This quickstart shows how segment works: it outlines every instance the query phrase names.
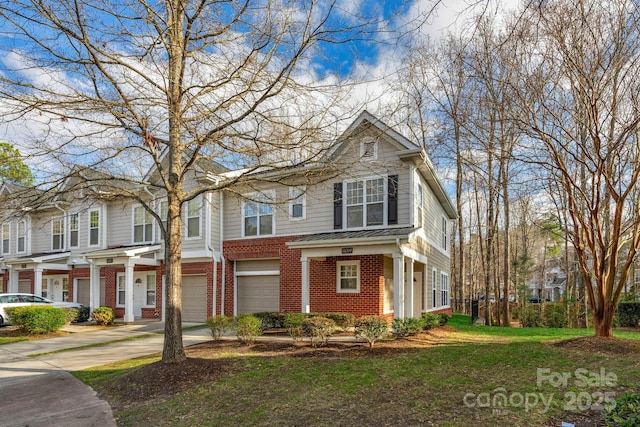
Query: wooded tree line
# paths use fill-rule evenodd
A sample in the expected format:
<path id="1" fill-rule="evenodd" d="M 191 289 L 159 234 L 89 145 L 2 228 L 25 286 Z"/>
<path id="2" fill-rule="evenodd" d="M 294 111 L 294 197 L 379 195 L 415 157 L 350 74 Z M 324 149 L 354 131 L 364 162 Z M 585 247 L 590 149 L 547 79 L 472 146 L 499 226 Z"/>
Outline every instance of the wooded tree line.
<path id="1" fill-rule="evenodd" d="M 463 309 L 465 299 L 494 294 L 502 314 L 497 323 L 510 324 L 506 296 L 517 291 L 528 281 L 543 280 L 545 265 L 552 256 L 560 262 L 567 276 L 567 299 L 585 300 L 591 310 L 597 335 L 610 336 L 613 315 L 640 245 L 638 197 L 640 98 L 640 9 L 635 1 L 558 0 L 539 2 L 524 2 L 520 9 L 505 17 L 482 15 L 469 25 L 469 33 L 434 42 L 414 39 L 400 81 L 403 102 L 389 114 L 418 140 L 425 141 L 426 149 L 454 183 L 459 216 L 453 253 L 453 294 L 455 309 Z"/>

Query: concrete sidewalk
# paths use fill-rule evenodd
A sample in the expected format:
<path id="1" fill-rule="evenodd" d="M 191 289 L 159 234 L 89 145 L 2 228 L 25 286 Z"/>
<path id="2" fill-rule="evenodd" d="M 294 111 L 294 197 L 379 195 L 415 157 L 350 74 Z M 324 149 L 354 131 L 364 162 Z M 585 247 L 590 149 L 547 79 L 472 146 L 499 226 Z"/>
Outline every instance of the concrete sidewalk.
<path id="1" fill-rule="evenodd" d="M 98 426 L 116 426 L 109 403 L 98 398 L 92 389 L 72 376 L 69 372 L 160 352 L 163 346 L 163 335 L 156 333 L 164 330 L 163 322 L 146 322 L 116 326 L 109 328 L 98 328 L 90 326 L 72 326 L 67 328 L 72 334 L 54 338 L 14 343 L 0 346 L 0 426 L 13 427 L 67 426 L 71 427 Z M 210 332 L 207 327 L 183 331 L 183 342 L 185 346 L 211 340 Z M 95 345 L 136 336 L 141 338 L 96 346 Z M 44 354 L 89 345 L 95 346 L 50 354 Z"/>

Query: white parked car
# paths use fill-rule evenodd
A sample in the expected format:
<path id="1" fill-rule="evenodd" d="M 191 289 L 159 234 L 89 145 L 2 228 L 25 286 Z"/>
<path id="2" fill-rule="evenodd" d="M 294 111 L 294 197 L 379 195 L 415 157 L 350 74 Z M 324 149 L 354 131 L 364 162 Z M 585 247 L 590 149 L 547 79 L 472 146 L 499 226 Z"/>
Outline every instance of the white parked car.
<path id="1" fill-rule="evenodd" d="M 9 324 L 5 311 L 5 309 L 11 307 L 42 305 L 50 305 L 54 307 L 65 308 L 82 308 L 81 304 L 73 302 L 56 302 L 43 297 L 32 294 L 22 293 L 0 293 L 0 326 Z"/>

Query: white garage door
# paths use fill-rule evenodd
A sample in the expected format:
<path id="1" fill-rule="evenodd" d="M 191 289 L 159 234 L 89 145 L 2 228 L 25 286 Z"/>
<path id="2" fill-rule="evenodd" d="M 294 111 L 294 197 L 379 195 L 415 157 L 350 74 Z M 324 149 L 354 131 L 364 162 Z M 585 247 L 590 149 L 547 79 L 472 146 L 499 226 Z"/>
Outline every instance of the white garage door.
<path id="1" fill-rule="evenodd" d="M 182 320 L 186 322 L 205 322 L 207 317 L 207 282 L 206 275 L 191 275 L 182 277 Z"/>
<path id="2" fill-rule="evenodd" d="M 279 260 L 266 260 L 238 261 L 236 264 L 237 288 L 237 313 L 276 312 L 280 310 L 280 289 Z"/>

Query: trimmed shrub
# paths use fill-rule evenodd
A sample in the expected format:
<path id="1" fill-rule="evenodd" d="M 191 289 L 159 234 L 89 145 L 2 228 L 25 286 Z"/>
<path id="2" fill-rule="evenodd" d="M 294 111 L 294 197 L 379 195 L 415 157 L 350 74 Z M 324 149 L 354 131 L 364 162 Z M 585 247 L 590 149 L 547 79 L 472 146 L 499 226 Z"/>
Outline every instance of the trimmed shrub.
<path id="1" fill-rule="evenodd" d="M 304 319 L 302 323 L 302 328 L 304 335 L 310 338 L 311 344 L 314 348 L 317 345 L 324 345 L 327 343 L 328 339 L 333 333 L 335 331 L 336 325 L 335 321 L 325 317 L 318 316 Z"/>
<path id="2" fill-rule="evenodd" d="M 6 310 L 11 322 L 25 332 L 31 334 L 45 334 L 54 332 L 60 329 L 66 322 L 66 317 L 63 309 L 49 306 L 24 306 L 22 307 L 16 307 Z"/>
<path id="3" fill-rule="evenodd" d="M 208 327 L 214 340 L 219 340 L 229 328 L 233 319 L 224 315 L 217 315 L 215 316 L 209 316 L 206 321 Z"/>
<path id="4" fill-rule="evenodd" d="M 422 331 L 425 327 L 425 321 L 421 318 L 406 318 L 402 319 L 398 318 L 393 320 L 393 334 L 397 337 L 403 337 L 407 336 L 416 335 Z"/>
<path id="5" fill-rule="evenodd" d="M 284 322 L 286 317 L 287 313 L 281 312 L 259 312 L 252 315 L 261 320 L 263 330 L 268 329 L 281 328 L 285 328 Z"/>
<path id="6" fill-rule="evenodd" d="M 522 327 L 538 327 L 542 326 L 542 317 L 539 309 L 534 306 L 528 305 L 523 307 L 519 311 L 519 317 Z"/>
<path id="7" fill-rule="evenodd" d="M 626 427 L 634 427 L 640 425 L 640 394 L 632 394 L 628 393 L 620 397 L 615 400 L 615 406 L 611 408 L 607 408 L 605 415 L 605 422 L 607 426 Z"/>
<path id="8" fill-rule="evenodd" d="M 107 326 L 113 324 L 115 317 L 113 311 L 110 307 L 101 306 L 94 309 L 91 318 L 95 321 L 97 325 Z"/>
<path id="9" fill-rule="evenodd" d="M 257 317 L 251 314 L 241 314 L 235 317 L 234 326 L 234 330 L 239 340 L 246 345 L 250 345 L 254 343 L 257 337 L 261 335 L 262 331 L 262 321 Z"/>
<path id="10" fill-rule="evenodd" d="M 65 312 L 66 323 L 69 324 L 77 321 L 77 320 L 79 316 L 79 309 L 73 308 L 63 308 L 64 314 Z"/>
<path id="11" fill-rule="evenodd" d="M 326 313 L 311 313 L 309 317 L 322 317 L 330 319 L 334 321 L 335 325 L 341 328 L 345 328 L 352 327 L 355 321 L 355 315 L 349 313 L 331 312 Z"/>
<path id="12" fill-rule="evenodd" d="M 302 324 L 306 316 L 302 313 L 287 313 L 284 322 L 284 326 L 291 337 L 294 341 L 298 341 L 302 339 L 304 335 Z"/>
<path id="13" fill-rule="evenodd" d="M 562 328 L 566 327 L 567 323 L 567 316 L 566 309 L 564 304 L 558 303 L 547 303 L 543 305 L 543 323 L 545 327 L 552 328 Z"/>
<path id="14" fill-rule="evenodd" d="M 88 306 L 83 306 L 78 309 L 78 315 L 75 321 L 78 323 L 85 322 L 89 320 L 90 316 L 90 307 Z"/>
<path id="15" fill-rule="evenodd" d="M 389 332 L 389 322 L 385 317 L 379 316 L 364 316 L 355 320 L 354 327 L 354 333 L 357 338 L 363 338 L 369 343 L 369 347 L 373 347 L 375 341 L 385 337 Z"/>
<path id="16" fill-rule="evenodd" d="M 445 325 L 449 322 L 450 318 L 451 317 L 447 314 L 445 313 L 441 313 L 439 314 L 440 318 L 440 326 L 444 326 Z"/>
<path id="17" fill-rule="evenodd" d="M 427 330 L 440 326 L 442 323 L 442 318 L 440 314 L 430 313 L 426 312 L 428 313 L 423 313 L 421 317 L 424 323 L 423 330 Z"/>
<path id="18" fill-rule="evenodd" d="M 617 312 L 619 320 L 619 325 L 622 327 L 636 327 L 640 326 L 640 302 L 620 302 L 617 308 Z"/>

